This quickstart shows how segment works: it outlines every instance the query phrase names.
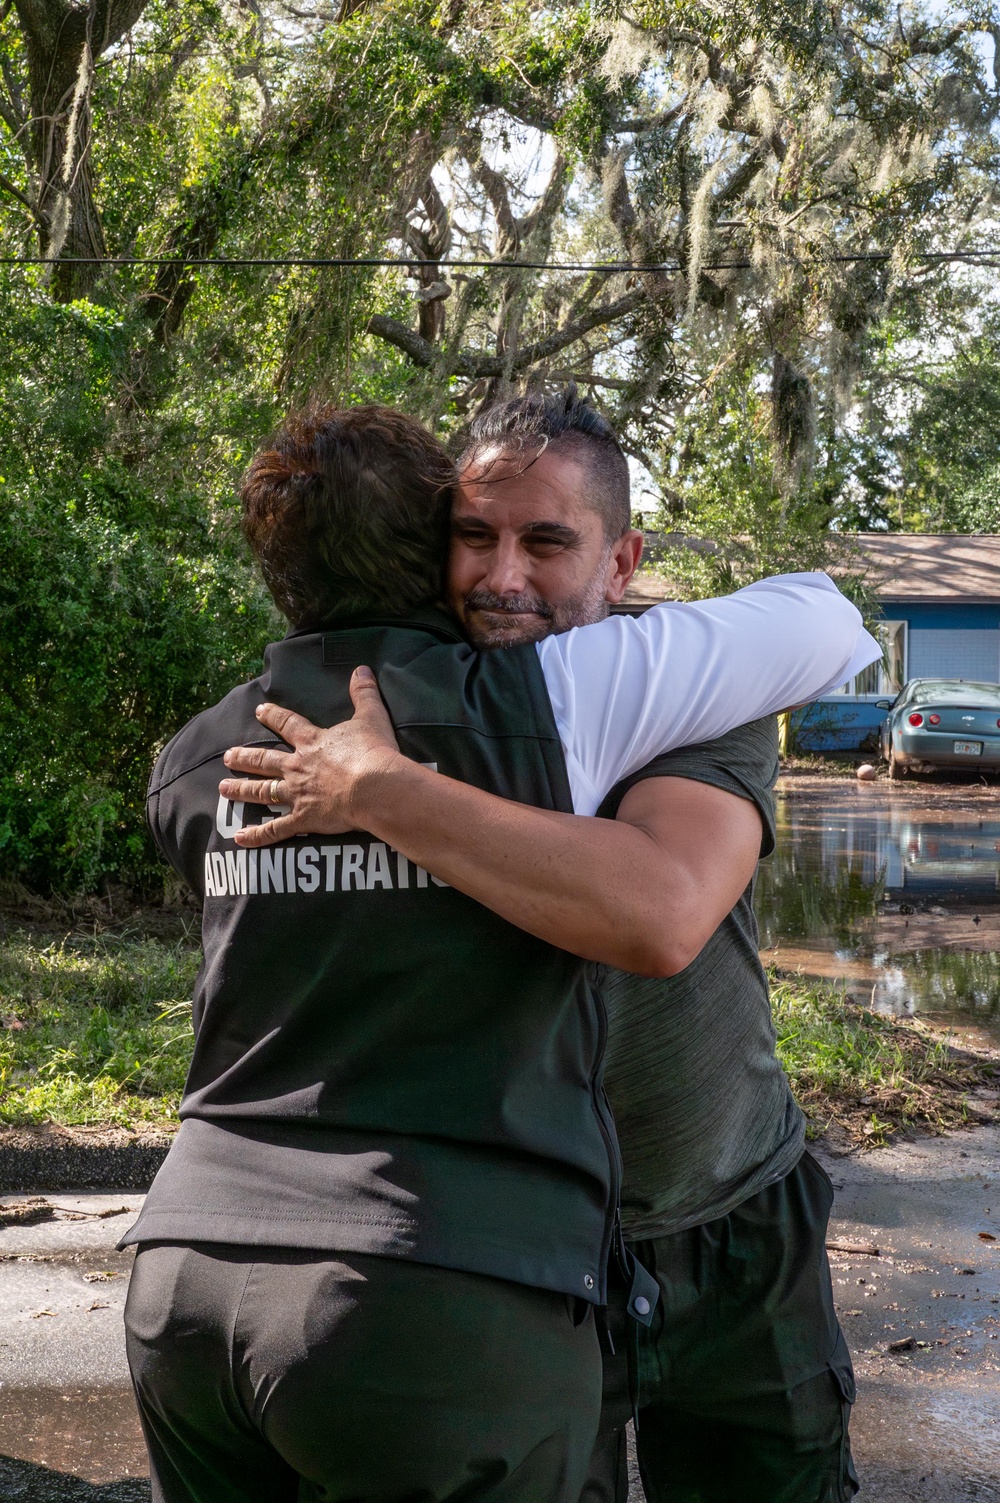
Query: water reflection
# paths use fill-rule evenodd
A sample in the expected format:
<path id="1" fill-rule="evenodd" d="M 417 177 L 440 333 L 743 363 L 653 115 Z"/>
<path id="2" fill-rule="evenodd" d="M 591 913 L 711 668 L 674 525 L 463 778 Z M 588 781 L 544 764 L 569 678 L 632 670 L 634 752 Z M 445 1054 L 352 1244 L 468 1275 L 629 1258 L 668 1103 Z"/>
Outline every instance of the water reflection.
<path id="1" fill-rule="evenodd" d="M 952 951 L 939 949 L 917 950 L 903 957 L 895 957 L 886 952 L 875 951 L 872 962 L 882 971 L 879 981 L 880 1000 L 885 1009 L 900 1015 L 910 1015 L 919 1012 L 948 1012 L 958 1010 L 982 1020 L 993 1020 L 1000 1024 L 1000 982 L 998 978 L 998 955 L 993 952 Z"/>
<path id="2" fill-rule="evenodd" d="M 9 1497 L 1 1485 L 20 1475 L 15 1462 L 31 1463 L 36 1470 L 31 1491 L 22 1495 L 33 1500 L 103 1496 L 103 1488 L 70 1487 L 69 1482 L 76 1477 L 92 1484 L 118 1483 L 114 1497 L 147 1498 L 147 1487 L 122 1485 L 120 1479 L 148 1475 L 146 1451 L 131 1390 L 119 1388 L 29 1388 L 4 1385 L 0 1407 L 0 1499 Z"/>
<path id="3" fill-rule="evenodd" d="M 765 958 L 841 984 L 858 999 L 895 1014 L 938 1013 L 971 1019 L 1000 1031 L 1000 825 L 995 800 L 970 797 L 967 790 L 946 788 L 906 792 L 880 786 L 867 789 L 833 781 L 800 789 L 793 782 L 778 795 L 778 851 L 761 869 L 756 903 Z"/>

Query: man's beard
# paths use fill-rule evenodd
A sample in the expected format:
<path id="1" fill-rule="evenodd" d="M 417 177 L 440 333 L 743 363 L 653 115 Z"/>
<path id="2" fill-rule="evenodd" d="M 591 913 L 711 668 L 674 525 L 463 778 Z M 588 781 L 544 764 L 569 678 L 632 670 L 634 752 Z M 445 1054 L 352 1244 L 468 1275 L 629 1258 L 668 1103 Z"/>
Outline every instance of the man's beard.
<path id="1" fill-rule="evenodd" d="M 550 635 L 602 620 L 608 613 L 602 582 L 603 570 L 580 594 L 556 605 L 531 592 L 497 595 L 484 588 L 473 589 L 464 599 L 465 631 L 473 645 L 480 649 L 509 648 L 539 641 Z"/>

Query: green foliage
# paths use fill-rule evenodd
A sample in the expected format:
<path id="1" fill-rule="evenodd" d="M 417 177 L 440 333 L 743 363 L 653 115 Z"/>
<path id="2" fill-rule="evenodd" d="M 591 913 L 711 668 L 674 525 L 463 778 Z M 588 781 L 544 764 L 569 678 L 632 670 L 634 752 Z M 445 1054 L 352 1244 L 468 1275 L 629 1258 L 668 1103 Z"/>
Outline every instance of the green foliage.
<path id="1" fill-rule="evenodd" d="M 201 952 L 185 938 L 170 944 L 135 931 L 118 935 L 74 932 L 51 943 L 15 930 L 0 951 L 0 1122 L 50 1121 L 68 1124 L 111 1123 L 126 1126 L 174 1121 L 192 1046 L 190 999 Z M 967 1092 L 994 1080 L 994 1062 L 952 1049 L 911 1022 L 902 1023 L 857 1006 L 837 989 L 786 976 L 772 978 L 772 1002 L 780 1058 L 817 1132 L 834 1120 L 863 1143 L 877 1144 L 896 1128 L 939 1129 L 968 1121 Z"/>
<path id="2" fill-rule="evenodd" d="M 979 471 L 952 494 L 950 512 L 954 520 L 954 530 L 973 533 L 1000 533 L 1000 462 Z"/>
<path id="3" fill-rule="evenodd" d="M 151 855 L 144 829 L 144 793 L 152 760 L 159 747 L 186 719 L 256 668 L 274 619 L 234 542 L 229 515 L 214 519 L 177 470 L 166 430 L 155 458 L 129 451 L 129 430 L 109 398 L 133 349 L 126 326 L 105 308 L 8 299 L 5 406 L 0 424 L 0 847 L 5 872 L 42 888 L 89 890 L 108 876 L 134 883 L 150 879 Z"/>
<path id="4" fill-rule="evenodd" d="M 170 945 L 136 936 L 75 938 L 42 946 L 23 934 L 13 934 L 0 952 L 0 1118 L 5 1123 L 50 1120 L 71 1125 L 93 1122 L 129 1124 L 174 1118 L 191 1051 L 190 996 L 199 960 L 198 952 L 185 944 Z"/>
<path id="5" fill-rule="evenodd" d="M 79 7 L 43 43 L 28 22 L 58 0 L 42 0 L 0 16 L 0 252 L 10 257 L 57 244 L 65 220 L 73 249 L 167 258 L 162 265 L 0 272 L 0 670 L 0 861 L 38 888 L 92 889 L 108 878 L 144 885 L 155 871 L 141 821 L 142 789 L 155 748 L 189 715 L 251 671 L 277 624 L 250 573 L 235 530 L 234 490 L 248 457 L 287 406 L 311 398 L 402 405 L 457 443 L 476 409 L 524 386 L 577 379 L 603 407 L 662 492 L 662 527 L 709 545 L 668 550 L 664 563 L 688 594 L 726 588 L 769 570 L 828 562 L 836 529 L 857 524 L 995 526 L 997 381 L 980 283 L 917 263 L 914 253 L 991 234 L 1000 102 L 981 46 L 985 17 L 961 6 L 946 18 L 920 0 L 866 0 L 831 11 L 814 0 L 736 6 L 731 0 L 550 0 L 371 0 L 337 21 L 324 3 L 149 0 L 124 38 L 92 35 L 96 68 L 82 99 L 64 44 Z M 907 342 L 924 340 L 955 363 L 919 401 L 900 402 Z M 215 258 L 371 257 L 413 255 L 401 269 L 202 264 Z M 510 268 L 551 257 L 665 262 L 649 276 Z M 892 262 L 853 264 L 843 257 L 889 246 Z M 945 349 L 953 311 L 965 319 L 962 349 Z M 458 271 L 448 261 L 463 257 L 492 264 Z M 951 442 L 953 406 L 965 425 Z"/>
<path id="6" fill-rule="evenodd" d="M 948 299 L 940 327 L 928 331 L 931 337 L 921 346 L 913 329 L 888 328 L 884 346 L 860 393 L 862 421 L 855 442 L 853 470 L 855 500 L 859 513 L 914 531 L 1000 532 L 1000 318 L 993 295 L 974 284 Z"/>
<path id="7" fill-rule="evenodd" d="M 829 527 L 836 514 L 834 500 L 841 476 L 834 459 L 804 477 L 790 495 L 781 491 L 773 455 L 771 402 L 754 384 L 752 372 L 743 371 L 705 396 L 697 396 L 688 407 L 657 476 L 663 501 L 654 520 L 665 536 L 654 552 L 656 569 L 666 574 L 680 594 L 696 598 L 727 591 L 772 573 L 827 567 L 836 557 L 837 539 Z"/>

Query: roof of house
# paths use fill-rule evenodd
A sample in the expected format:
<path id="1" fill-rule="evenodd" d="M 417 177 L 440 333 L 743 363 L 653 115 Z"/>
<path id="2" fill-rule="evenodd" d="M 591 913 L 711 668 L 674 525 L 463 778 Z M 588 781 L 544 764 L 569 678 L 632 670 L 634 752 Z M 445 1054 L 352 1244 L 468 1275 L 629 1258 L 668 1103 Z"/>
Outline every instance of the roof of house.
<path id="1" fill-rule="evenodd" d="M 862 533 L 845 540 L 854 553 L 847 566 L 852 570 L 863 569 L 874 594 L 883 600 L 941 602 L 984 603 L 1000 602 L 1000 534 L 934 534 Z M 640 574 L 631 581 L 621 606 L 625 610 L 639 610 L 666 599 L 675 598 L 668 579 Z"/>
<path id="2" fill-rule="evenodd" d="M 854 541 L 863 557 L 871 566 L 869 581 L 879 598 L 896 600 L 974 603 L 1000 601 L 1000 534 L 925 534 L 869 533 L 855 535 Z"/>

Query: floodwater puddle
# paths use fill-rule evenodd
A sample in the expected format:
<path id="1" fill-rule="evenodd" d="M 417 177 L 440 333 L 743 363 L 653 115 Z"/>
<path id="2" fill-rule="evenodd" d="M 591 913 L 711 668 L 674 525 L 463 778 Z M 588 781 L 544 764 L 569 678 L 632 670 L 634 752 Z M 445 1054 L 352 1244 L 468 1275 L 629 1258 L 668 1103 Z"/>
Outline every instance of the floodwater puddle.
<path id="1" fill-rule="evenodd" d="M 782 779 L 777 798 L 778 843 L 774 855 L 762 864 L 756 899 L 763 959 L 841 985 L 855 1000 L 894 1015 L 917 1015 L 982 1029 L 1000 1038 L 1000 804 L 996 790 L 965 785 L 858 785 L 849 779 Z"/>
<path id="2" fill-rule="evenodd" d="M 134 1400 L 130 1389 L 105 1387 L 95 1388 L 3 1387 L 0 1391 L 0 1456 L 34 1464 L 60 1475 L 70 1474 L 96 1485 L 126 1477 L 148 1476 L 148 1463 Z"/>

